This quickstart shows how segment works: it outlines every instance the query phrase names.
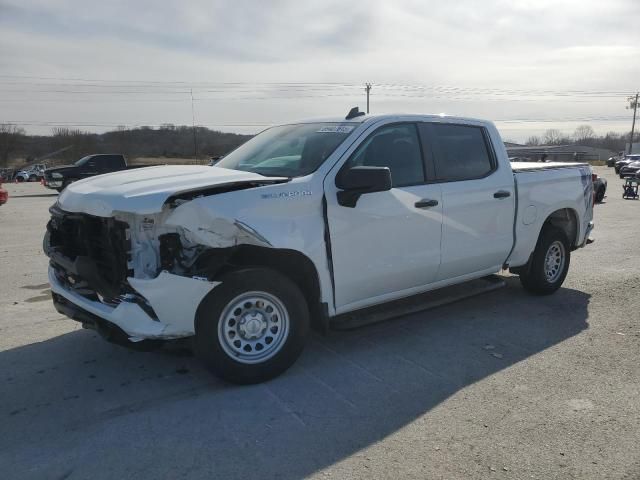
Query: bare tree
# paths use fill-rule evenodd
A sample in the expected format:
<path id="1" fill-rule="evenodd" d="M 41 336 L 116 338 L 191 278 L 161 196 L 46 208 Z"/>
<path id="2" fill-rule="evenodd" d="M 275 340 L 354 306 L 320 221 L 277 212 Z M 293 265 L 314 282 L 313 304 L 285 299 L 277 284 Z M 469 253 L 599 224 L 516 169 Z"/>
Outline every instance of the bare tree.
<path id="1" fill-rule="evenodd" d="M 20 144 L 25 135 L 25 130 L 13 124 L 0 124 L 0 166 L 6 166 L 8 162 L 10 154 L 13 153 Z"/>
<path id="2" fill-rule="evenodd" d="M 63 150 L 59 158 L 69 161 L 76 160 L 87 154 L 96 153 L 96 139 L 97 135 L 77 129 L 72 129 L 64 127 L 57 127 L 52 129 L 52 135 L 51 142 L 53 150 Z"/>
<path id="3" fill-rule="evenodd" d="M 544 144 L 549 145 L 558 145 L 562 144 L 564 139 L 563 135 L 561 131 L 557 129 L 549 129 L 544 132 L 543 136 L 543 140 Z"/>
<path id="4" fill-rule="evenodd" d="M 594 129 L 589 125 L 579 125 L 576 129 L 573 135 L 574 139 L 576 143 L 588 143 L 593 140 L 596 136 Z"/>
<path id="5" fill-rule="evenodd" d="M 537 136 L 531 136 L 527 139 L 526 144 L 526 145 L 531 146 L 537 146 L 541 144 L 541 141 L 539 137 Z"/>

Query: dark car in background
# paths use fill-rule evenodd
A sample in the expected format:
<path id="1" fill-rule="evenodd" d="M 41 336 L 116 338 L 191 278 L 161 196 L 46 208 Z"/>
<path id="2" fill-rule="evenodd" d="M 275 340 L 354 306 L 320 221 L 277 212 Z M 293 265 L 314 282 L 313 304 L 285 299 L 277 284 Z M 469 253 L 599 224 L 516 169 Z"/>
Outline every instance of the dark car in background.
<path id="1" fill-rule="evenodd" d="M 614 156 L 609 158 L 606 162 L 607 167 L 615 167 L 615 163 L 620 160 L 624 159 L 625 155 L 623 151 L 616 153 L 618 154 Z"/>
<path id="2" fill-rule="evenodd" d="M 640 161 L 640 154 L 631 154 L 627 155 L 623 158 L 615 162 L 614 169 L 615 167 L 615 172 L 619 174 L 621 169 L 622 168 L 632 162 L 636 161 Z"/>
<path id="3" fill-rule="evenodd" d="M 635 177 L 640 171 L 640 160 L 631 162 L 620 168 L 619 174 L 620 178 Z"/>
<path id="4" fill-rule="evenodd" d="M 125 156 L 118 154 L 95 154 L 86 156 L 76 162 L 72 165 L 56 167 L 45 170 L 44 175 L 44 185 L 60 192 L 70 184 L 76 181 L 94 176 L 128 169 L 141 168 L 150 165 L 128 166 Z"/>

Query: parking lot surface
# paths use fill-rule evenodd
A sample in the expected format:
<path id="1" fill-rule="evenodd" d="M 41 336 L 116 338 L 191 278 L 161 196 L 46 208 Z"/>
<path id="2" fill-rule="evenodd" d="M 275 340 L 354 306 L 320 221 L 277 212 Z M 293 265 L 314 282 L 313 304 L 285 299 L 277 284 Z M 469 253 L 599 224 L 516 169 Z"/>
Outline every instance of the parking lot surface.
<path id="1" fill-rule="evenodd" d="M 352 331 L 315 335 L 296 365 L 281 377 L 265 384 L 247 387 L 228 386 L 206 372 L 193 357 L 175 352 L 140 353 L 110 344 L 53 310 L 47 283 L 47 259 L 40 248 L 50 206 L 57 196 L 38 184 L 6 185 L 11 199 L 0 210 L 0 470 L 6 479 L 198 478 L 293 479 L 308 478 L 521 478 L 639 479 L 640 470 L 640 201 L 622 200 L 621 180 L 607 167 L 594 168 L 609 181 L 606 202 L 596 206 L 594 244 L 572 254 L 570 271 L 563 288 L 551 297 L 534 297 L 521 290 L 517 277 L 507 275 L 507 287 L 476 298 Z"/>

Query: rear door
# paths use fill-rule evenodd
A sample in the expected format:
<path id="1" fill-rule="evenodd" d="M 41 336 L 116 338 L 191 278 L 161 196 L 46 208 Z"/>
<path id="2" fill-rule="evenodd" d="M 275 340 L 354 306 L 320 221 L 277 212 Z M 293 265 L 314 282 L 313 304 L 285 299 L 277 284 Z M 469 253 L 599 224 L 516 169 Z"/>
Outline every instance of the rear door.
<path id="1" fill-rule="evenodd" d="M 391 170 L 392 188 L 388 191 L 363 194 L 354 207 L 342 206 L 337 202 L 335 176 L 329 175 L 325 181 L 326 201 L 335 289 L 335 305 L 338 313 L 396 298 L 420 289 L 433 282 L 437 275 L 440 262 L 440 249 L 442 214 L 441 185 L 428 183 L 425 161 L 416 123 L 397 123 L 383 126 L 372 132 L 356 147 L 347 152 L 348 159 L 342 168 L 346 169 L 355 166 L 370 166 L 387 167 Z"/>
<path id="2" fill-rule="evenodd" d="M 429 144 L 433 146 L 433 154 L 436 180 L 442 188 L 443 214 L 441 265 L 436 280 L 446 280 L 483 271 L 500 269 L 512 248 L 515 207 L 515 195 L 513 174 L 508 166 L 500 165 L 492 145 L 488 131 L 482 126 L 446 123 L 424 123 L 421 129 Z"/>

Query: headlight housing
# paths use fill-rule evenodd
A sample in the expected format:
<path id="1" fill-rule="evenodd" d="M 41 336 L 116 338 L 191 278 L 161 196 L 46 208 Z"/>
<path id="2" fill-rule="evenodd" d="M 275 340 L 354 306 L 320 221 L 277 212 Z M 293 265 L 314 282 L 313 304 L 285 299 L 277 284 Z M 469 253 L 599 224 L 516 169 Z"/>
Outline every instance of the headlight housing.
<path id="1" fill-rule="evenodd" d="M 58 179 L 62 179 L 63 177 L 63 175 L 59 173 L 55 172 L 54 171 L 51 175 L 52 178 Z"/>

